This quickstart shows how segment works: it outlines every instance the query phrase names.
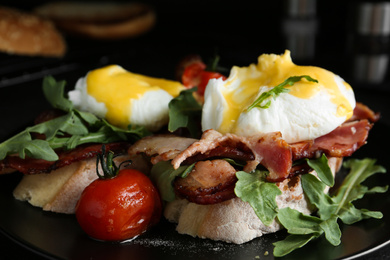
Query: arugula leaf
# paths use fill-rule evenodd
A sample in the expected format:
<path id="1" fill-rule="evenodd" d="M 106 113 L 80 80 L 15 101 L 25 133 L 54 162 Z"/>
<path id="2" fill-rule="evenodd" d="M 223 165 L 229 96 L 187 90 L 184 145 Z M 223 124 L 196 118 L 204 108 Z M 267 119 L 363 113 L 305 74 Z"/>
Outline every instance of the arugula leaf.
<path id="1" fill-rule="evenodd" d="M 175 200 L 175 194 L 174 189 L 172 184 L 175 178 L 179 176 L 186 177 L 189 172 L 193 169 L 194 164 L 189 166 L 182 166 L 175 170 L 172 165 L 170 161 L 161 161 L 154 165 L 151 170 L 151 178 L 156 184 L 161 196 L 162 200 L 169 202 Z"/>
<path id="2" fill-rule="evenodd" d="M 341 232 L 337 223 L 337 216 L 333 216 L 327 220 L 324 221 L 317 217 L 306 215 L 294 209 L 288 208 L 279 209 L 278 219 L 287 230 L 290 235 L 286 237 L 286 239 L 274 243 L 275 248 L 273 252 L 275 257 L 282 257 L 295 250 L 302 247 L 312 240 L 317 238 L 324 234 L 326 238 L 332 245 L 336 246 L 341 243 Z"/>
<path id="3" fill-rule="evenodd" d="M 386 192 L 388 187 L 376 187 L 369 189 L 361 183 L 366 179 L 376 173 L 383 173 L 387 171 L 381 166 L 375 164 L 376 161 L 372 159 L 365 159 L 361 160 L 355 159 L 350 159 L 344 163 L 344 167 L 351 170 L 337 191 L 332 197 L 324 193 L 325 183 L 314 176 L 310 174 L 306 174 L 301 177 L 303 190 L 310 203 L 314 205 L 318 208 L 317 216 L 307 216 L 293 209 L 286 208 L 280 209 L 277 215 L 278 219 L 291 235 L 284 240 L 274 243 L 274 256 L 279 257 L 283 256 L 298 248 L 302 247 L 311 240 L 324 234 L 328 242 L 335 246 L 339 245 L 341 240 L 341 232 L 338 223 L 339 218 L 346 224 L 351 224 L 366 218 L 382 218 L 382 213 L 365 209 L 357 209 L 352 202 L 363 197 L 366 193 Z M 334 181 L 326 177 L 325 181 Z M 321 161 L 316 161 L 313 165 Z"/>
<path id="4" fill-rule="evenodd" d="M 196 119 L 201 117 L 202 106 L 197 102 L 193 96 L 193 92 L 196 92 L 196 87 L 191 89 L 185 90 L 180 92 L 179 96 L 171 100 L 169 104 L 169 118 L 168 129 L 171 133 L 182 127 L 188 128 L 192 137 L 199 137 L 201 133 L 200 126 L 196 123 L 200 121 Z"/>
<path id="5" fill-rule="evenodd" d="M 266 92 L 264 92 L 245 110 L 249 111 L 254 108 L 257 107 L 264 109 L 268 108 L 271 104 L 271 100 L 269 100 L 266 104 L 262 105 L 263 102 L 271 97 L 275 98 L 274 99 L 282 93 L 286 93 L 290 91 L 289 89 L 285 88 L 288 85 L 292 86 L 292 85 L 301 80 L 304 78 L 308 81 L 319 83 L 316 79 L 314 79 L 307 75 L 304 75 L 300 76 L 292 76 L 287 79 L 283 82 Z"/>
<path id="6" fill-rule="evenodd" d="M 330 217 L 337 207 L 333 202 L 332 198 L 328 194 L 324 193 L 326 185 L 322 182 L 316 177 L 310 174 L 304 174 L 301 178 L 302 187 L 306 196 L 312 204 L 316 206 L 318 210 L 318 215 L 323 216 L 325 220 L 326 218 Z"/>
<path id="7" fill-rule="evenodd" d="M 91 126 L 100 121 L 100 119 L 95 115 L 91 113 L 87 112 L 77 111 L 79 110 L 74 109 L 74 112 L 83 120 L 89 125 Z"/>
<path id="8" fill-rule="evenodd" d="M 275 183 L 265 182 L 265 172 L 256 170 L 256 171 L 249 173 L 242 171 L 235 172 L 238 179 L 234 190 L 236 195 L 244 201 L 249 203 L 252 207 L 259 218 L 265 225 L 270 225 L 273 221 L 278 211 L 278 207 L 275 199 L 277 195 L 281 195 L 281 192 Z"/>
<path id="9" fill-rule="evenodd" d="M 368 192 L 386 192 L 388 187 L 388 186 L 380 188 L 376 187 L 370 190 L 365 186 L 361 184 L 364 181 L 369 177 L 376 173 L 385 173 L 386 169 L 383 167 L 375 164 L 376 160 L 367 158 L 362 160 L 352 159 L 344 162 L 343 166 L 350 169 L 350 173 L 344 180 L 333 200 L 338 204 L 336 211 L 345 224 L 351 224 L 368 217 L 382 218 L 382 214 L 378 212 L 371 212 L 367 210 L 359 210 L 355 208 L 351 202 L 361 198 Z M 354 219 L 350 217 L 354 215 Z"/>
<path id="10" fill-rule="evenodd" d="M 14 153 L 18 153 L 21 158 L 25 159 L 25 153 L 28 149 L 28 155 L 33 158 L 44 159 L 50 161 L 59 159 L 55 153 L 49 142 L 42 140 L 33 140 L 30 133 L 38 133 L 46 135 L 46 140 L 51 140 L 57 135 L 62 135 L 65 133 L 72 135 L 83 134 L 89 133 L 87 129 L 74 114 L 71 112 L 63 116 L 27 128 L 23 131 L 0 144 L 0 160 L 4 159 L 9 154 Z"/>
<path id="11" fill-rule="evenodd" d="M 313 234 L 308 234 L 304 235 L 290 235 L 286 237 L 286 239 L 273 243 L 274 247 L 273 253 L 275 257 L 281 257 L 286 255 L 297 249 L 302 247 L 312 240 L 318 237 L 317 235 Z"/>
<path id="12" fill-rule="evenodd" d="M 307 162 L 310 167 L 315 170 L 320 180 L 325 184 L 330 187 L 334 187 L 334 178 L 331 170 L 328 164 L 328 160 L 324 153 L 320 158 L 316 159 L 311 159 L 313 160 L 306 159 Z"/>
<path id="13" fill-rule="evenodd" d="M 313 216 L 306 215 L 296 210 L 287 207 L 285 208 L 279 209 L 278 216 L 279 221 L 280 221 L 290 234 L 300 235 L 313 234 L 320 235 L 322 231 L 319 225 L 322 221 L 318 218 Z"/>
<path id="14" fill-rule="evenodd" d="M 220 56 L 219 55 L 215 55 L 213 59 L 211 59 L 209 63 L 207 65 L 205 70 L 207 71 L 211 71 L 213 72 L 217 71 L 218 65 L 220 58 Z"/>
<path id="15" fill-rule="evenodd" d="M 55 108 L 68 112 L 72 110 L 73 106 L 72 102 L 64 97 L 64 90 L 66 83 L 65 81 L 61 81 L 57 82 L 52 76 L 46 76 L 43 80 L 43 92 L 46 98 L 53 108 Z"/>
<path id="16" fill-rule="evenodd" d="M 47 140 L 49 140 L 59 133 L 58 132 L 66 133 L 70 135 L 84 135 L 88 133 L 88 129 L 78 117 L 71 111 L 67 114 L 63 116 L 59 117 L 53 119 L 36 125 L 31 127 L 27 127 L 25 131 L 38 133 L 45 134 Z"/>
<path id="17" fill-rule="evenodd" d="M 106 143 L 118 141 L 135 141 L 151 133 L 142 127 L 129 125 L 128 129 L 122 129 L 110 124 L 105 120 L 97 117 L 91 113 L 79 111 L 73 108 L 72 102 L 64 97 L 64 89 L 65 81 L 57 82 L 53 77 L 49 76 L 44 78 L 43 83 L 43 91 L 50 104 L 55 108 L 63 110 L 68 113 L 64 115 L 42 123 L 29 127 L 0 144 L 0 161 L 10 154 L 19 154 L 20 158 L 24 159 L 26 155 L 32 158 L 41 159 L 52 161 L 58 160 L 58 157 L 54 150 L 59 148 L 64 149 L 72 149 L 82 144 L 89 143 Z M 45 134 L 46 140 L 34 140 L 30 133 L 36 133 Z"/>
<path id="18" fill-rule="evenodd" d="M 4 159 L 7 155 L 7 151 L 11 151 L 10 153 L 18 153 L 20 158 L 24 159 L 26 155 L 32 158 L 36 158 L 38 159 L 42 156 L 51 160 L 57 160 L 58 158 L 57 154 L 50 147 L 45 141 L 41 140 L 32 140 L 30 134 L 27 132 L 23 132 L 25 133 L 20 134 L 14 138 L 13 138 L 12 142 L 5 144 L 0 144 L 0 159 Z"/>
<path id="19" fill-rule="evenodd" d="M 237 168 L 242 168 L 240 169 L 244 168 L 245 164 L 237 162 L 233 159 L 229 158 L 223 158 L 223 160 L 224 160 L 234 167 Z"/>
<path id="20" fill-rule="evenodd" d="M 331 217 L 325 220 L 319 224 L 319 225 L 324 232 L 325 234 L 326 239 L 334 246 L 336 246 L 340 244 L 341 242 L 341 231 L 337 222 L 338 218 L 338 216 L 336 215 L 332 215 Z"/>
<path id="21" fill-rule="evenodd" d="M 196 163 L 194 163 L 189 166 L 187 168 L 187 165 L 185 169 L 180 175 L 180 177 L 185 178 L 187 177 L 190 172 L 194 169 Z"/>

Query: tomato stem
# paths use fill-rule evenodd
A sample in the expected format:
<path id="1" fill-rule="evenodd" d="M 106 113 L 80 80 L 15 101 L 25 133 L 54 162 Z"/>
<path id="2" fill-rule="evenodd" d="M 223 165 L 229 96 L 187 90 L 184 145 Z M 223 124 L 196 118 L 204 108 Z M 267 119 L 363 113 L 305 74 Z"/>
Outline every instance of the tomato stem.
<path id="1" fill-rule="evenodd" d="M 100 179 L 107 179 L 115 177 L 118 173 L 119 169 L 116 165 L 113 160 L 114 156 L 114 152 L 110 151 L 106 151 L 105 145 L 102 145 L 102 153 L 101 153 L 97 155 L 96 166 L 96 170 L 97 174 Z M 99 166 L 100 164 L 103 172 L 103 174 L 100 174 L 99 170 Z"/>
<path id="2" fill-rule="evenodd" d="M 124 163 L 128 163 L 124 167 L 130 165 L 132 161 L 130 160 L 126 160 L 121 162 L 118 167 L 115 163 L 113 159 L 119 154 L 115 155 L 113 151 L 110 151 L 110 150 L 106 152 L 106 148 L 104 144 L 102 146 L 102 153 L 97 154 L 96 166 L 96 170 L 97 174 L 100 179 L 107 179 L 116 177 L 118 174 L 120 169 Z M 104 174 L 100 174 L 99 169 L 99 165 L 101 166 L 103 173 Z"/>

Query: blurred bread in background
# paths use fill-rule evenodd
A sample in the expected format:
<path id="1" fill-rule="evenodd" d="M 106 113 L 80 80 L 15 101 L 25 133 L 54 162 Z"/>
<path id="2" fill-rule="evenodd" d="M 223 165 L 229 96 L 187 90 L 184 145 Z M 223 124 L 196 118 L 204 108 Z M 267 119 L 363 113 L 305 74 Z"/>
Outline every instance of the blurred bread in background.
<path id="1" fill-rule="evenodd" d="M 66 44 L 60 32 L 59 32 L 51 21 L 44 19 L 33 14 L 23 12 L 15 9 L 4 7 L 0 7 L 0 51 L 6 52 L 10 54 L 37 56 L 41 56 L 62 57 L 66 51 Z"/>
<path id="2" fill-rule="evenodd" d="M 52 20 L 59 28 L 68 33 L 93 38 L 110 40 L 126 38 L 137 36 L 148 31 L 154 26 L 156 18 L 154 10 L 150 6 L 139 3 L 126 3 L 104 2 L 71 2 L 50 2 L 36 8 L 33 12 L 38 15 Z"/>

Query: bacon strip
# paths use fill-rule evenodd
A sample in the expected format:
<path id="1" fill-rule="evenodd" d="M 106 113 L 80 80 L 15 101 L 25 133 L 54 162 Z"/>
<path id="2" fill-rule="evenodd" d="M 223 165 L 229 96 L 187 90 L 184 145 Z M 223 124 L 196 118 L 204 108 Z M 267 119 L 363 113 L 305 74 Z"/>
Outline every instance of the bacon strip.
<path id="1" fill-rule="evenodd" d="M 353 112 L 353 116 L 349 119 L 346 121 L 349 122 L 365 119 L 369 120 L 369 122 L 373 123 L 377 122 L 380 118 L 380 113 L 376 113 L 370 109 L 370 108 L 365 105 L 361 103 L 357 102 Z"/>
<path id="2" fill-rule="evenodd" d="M 78 161 L 94 157 L 99 153 L 101 153 L 102 144 L 92 144 L 90 145 L 83 145 L 69 151 L 58 152 L 59 160 L 55 161 L 48 161 L 40 159 L 27 158 L 23 159 L 17 156 L 7 156 L 4 160 L 0 161 L 0 169 L 14 169 L 25 174 L 30 174 L 49 173 L 54 170 L 63 167 L 72 163 Z M 118 142 L 114 143 L 105 144 L 107 150 L 110 150 L 116 153 L 126 152 L 130 144 L 125 142 Z"/>
<path id="3" fill-rule="evenodd" d="M 260 163 L 266 167 L 270 172 L 268 177 L 270 181 L 278 181 L 287 177 L 290 173 L 292 162 L 292 158 L 291 149 L 287 143 L 281 138 L 280 132 L 277 132 L 254 136 L 248 138 L 230 134 L 223 135 L 215 130 L 210 129 L 204 132 L 201 139 L 191 145 L 172 160 L 172 166 L 176 169 L 189 158 L 197 158 L 202 157 L 207 158 L 211 155 L 222 157 L 228 157 L 231 152 L 234 151 L 235 159 L 240 159 L 246 162 L 250 162 L 244 170 L 249 171 L 253 170 Z M 221 151 L 228 152 L 228 154 L 215 152 L 213 151 Z"/>
<path id="4" fill-rule="evenodd" d="M 288 177 L 308 172 L 311 168 L 306 164 L 292 166 L 292 162 L 299 159 L 316 157 L 324 152 L 329 157 L 343 157 L 351 155 L 366 142 L 371 126 L 370 122 L 378 120 L 379 116 L 362 104 L 358 104 L 353 117 L 359 121 L 349 121 L 340 126 L 330 133 L 316 139 L 292 144 L 287 144 L 282 138 L 279 132 L 249 137 L 241 137 L 231 134 L 224 135 L 214 130 L 205 131 L 201 139 L 193 143 L 179 153 L 172 161 L 172 165 L 176 168 L 183 164 L 191 164 L 196 162 L 195 169 L 185 179 L 179 178 L 174 181 L 175 189 L 178 195 L 192 202 L 199 204 L 212 204 L 221 202 L 234 197 L 235 174 L 219 164 L 220 170 L 216 169 L 210 162 L 222 161 L 214 158 L 230 158 L 241 161 L 246 162 L 244 170 L 248 172 L 255 169 L 260 163 L 270 171 L 268 181 L 280 181 Z"/>
<path id="5" fill-rule="evenodd" d="M 292 165 L 292 151 L 289 145 L 286 141 L 282 139 L 282 136 L 280 132 L 276 132 L 267 134 L 259 138 L 257 137 L 251 137 L 248 143 L 251 149 L 255 155 L 258 162 L 264 166 L 269 170 L 269 174 L 266 180 L 274 182 L 280 181 L 288 177 L 290 173 Z M 249 172 L 255 169 L 255 164 L 251 163 L 249 166 L 249 164 L 243 169 L 248 172 Z"/>
<path id="6" fill-rule="evenodd" d="M 178 196 L 186 199 L 191 202 L 204 205 L 219 203 L 236 197 L 234 192 L 235 184 L 237 180 L 235 174 L 236 170 L 225 161 L 221 160 L 213 160 L 211 161 L 200 161 L 195 164 L 195 169 L 185 178 L 177 178 L 174 183 L 175 190 Z M 305 163 L 303 163 L 292 167 L 289 176 L 295 176 L 299 174 L 303 174 L 307 173 L 312 169 Z M 218 161 L 223 162 L 229 165 L 232 170 L 226 168 L 219 163 L 215 163 Z"/>
<path id="7" fill-rule="evenodd" d="M 214 157 L 223 157 L 232 158 L 228 156 L 233 154 L 236 159 L 248 162 L 244 169 L 248 172 L 256 168 L 260 164 L 266 167 L 270 172 L 266 179 L 274 182 L 281 181 L 289 176 L 291 169 L 292 161 L 304 158 L 313 158 L 320 154 L 324 153 L 328 156 L 333 157 L 344 157 L 352 155 L 356 150 L 366 143 L 369 131 L 372 126 L 368 120 L 364 119 L 359 121 L 347 122 L 340 126 L 330 133 L 316 139 L 292 144 L 287 144 L 282 138 L 279 132 L 249 137 L 242 137 L 231 134 L 222 135 L 214 130 L 207 130 L 199 141 L 195 142 L 186 149 L 177 155 L 172 161 L 172 165 L 177 169 L 181 164 Z"/>
<path id="8" fill-rule="evenodd" d="M 179 196 L 185 198 L 191 202 L 199 204 L 215 204 L 235 197 L 234 190 L 235 184 L 237 180 L 235 173 L 236 173 L 236 169 L 230 165 L 227 161 L 218 159 L 217 160 L 207 161 L 200 161 L 196 163 L 194 168 L 186 178 L 177 178 L 174 183 L 175 190 Z"/>
<path id="9" fill-rule="evenodd" d="M 188 146 L 198 140 L 196 139 L 188 138 L 171 135 L 157 135 L 145 137 L 135 143 L 129 148 L 128 153 L 130 156 L 135 155 L 140 153 L 144 153 L 151 158 L 151 161 L 154 165 L 160 161 L 167 161 L 172 159 L 178 155 L 181 151 L 185 150 Z"/>
<path id="10" fill-rule="evenodd" d="M 372 126 L 367 119 L 358 121 L 345 123 L 328 134 L 318 138 L 313 141 L 307 141 L 291 144 L 293 159 L 294 160 L 305 158 L 312 158 L 319 154 L 324 153 L 328 156 L 333 157 L 343 157 L 350 156 L 358 149 L 365 144 L 368 137 L 369 131 L 372 127 Z"/>
<path id="11" fill-rule="evenodd" d="M 298 159 L 315 157 L 319 154 L 324 153 L 329 156 L 338 157 L 349 156 L 358 149 L 365 144 L 372 123 L 377 121 L 380 117 L 379 113 L 375 113 L 363 104 L 357 102 L 353 117 L 330 133 L 316 139 L 292 144 L 288 144 L 281 138 L 280 133 L 271 133 L 264 135 L 247 138 L 235 136 L 231 134 L 223 135 L 213 130 L 206 131 L 200 140 L 175 136 L 155 136 L 142 139 L 128 150 L 129 154 L 145 153 L 151 157 L 154 164 L 162 160 L 172 160 L 172 164 L 176 168 L 182 164 L 186 164 L 210 158 L 230 158 L 247 163 L 244 170 L 249 171 L 255 169 L 259 163 L 266 167 L 270 172 L 268 181 L 279 181 L 287 177 L 291 171 L 291 162 Z M 26 174 L 47 173 L 76 161 L 93 157 L 101 150 L 101 144 L 94 144 L 79 147 L 71 151 L 59 152 L 60 159 L 55 162 L 33 159 L 21 159 L 15 156 L 9 156 L 0 162 L 0 172 L 5 173 L 13 169 Z M 119 151 L 126 150 L 130 144 L 124 143 L 106 144 L 110 150 Z M 36 122 L 44 121 L 58 116 L 58 112 L 44 113 Z"/>

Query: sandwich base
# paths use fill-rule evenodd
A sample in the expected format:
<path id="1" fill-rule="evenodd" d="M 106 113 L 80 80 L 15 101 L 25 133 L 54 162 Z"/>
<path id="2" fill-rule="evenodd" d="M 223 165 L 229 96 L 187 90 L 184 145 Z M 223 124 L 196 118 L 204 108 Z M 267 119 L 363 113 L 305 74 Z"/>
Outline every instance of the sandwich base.
<path id="1" fill-rule="evenodd" d="M 267 226 L 259 219 L 252 208 L 249 203 L 243 201 L 239 198 L 234 198 L 220 203 L 208 205 L 202 205 L 189 202 L 184 199 L 177 199 L 167 204 L 164 213 L 165 218 L 171 222 L 177 223 L 176 231 L 181 234 L 190 235 L 194 237 L 204 238 L 231 243 L 240 244 L 250 241 L 265 234 L 273 233 L 283 228 L 279 222 L 275 219 L 271 225 Z M 276 184 L 283 193 L 275 198 L 279 208 L 289 207 L 297 210 L 305 214 L 310 214 L 315 210 L 314 206 L 309 204 L 302 189 L 300 174 L 291 178 L 285 180 Z M 329 164 L 333 173 L 337 172 L 341 164 L 343 158 L 329 158 Z M 317 175 L 313 170 L 310 174 Z M 328 192 L 327 188 L 324 192 Z"/>
<path id="2" fill-rule="evenodd" d="M 92 182 L 98 178 L 96 171 L 96 156 L 90 159 L 76 162 L 64 167 L 58 169 L 48 174 L 25 175 L 16 187 L 13 192 L 14 197 L 19 200 L 29 202 L 32 206 L 40 207 L 44 210 L 59 213 L 74 214 L 76 205 L 84 189 Z M 145 161 L 142 156 L 129 157 L 128 155 L 115 157 L 114 162 L 118 165 L 122 162 L 131 159 L 133 163 L 126 168 L 133 168 L 145 172 L 149 171 L 148 165 Z"/>

